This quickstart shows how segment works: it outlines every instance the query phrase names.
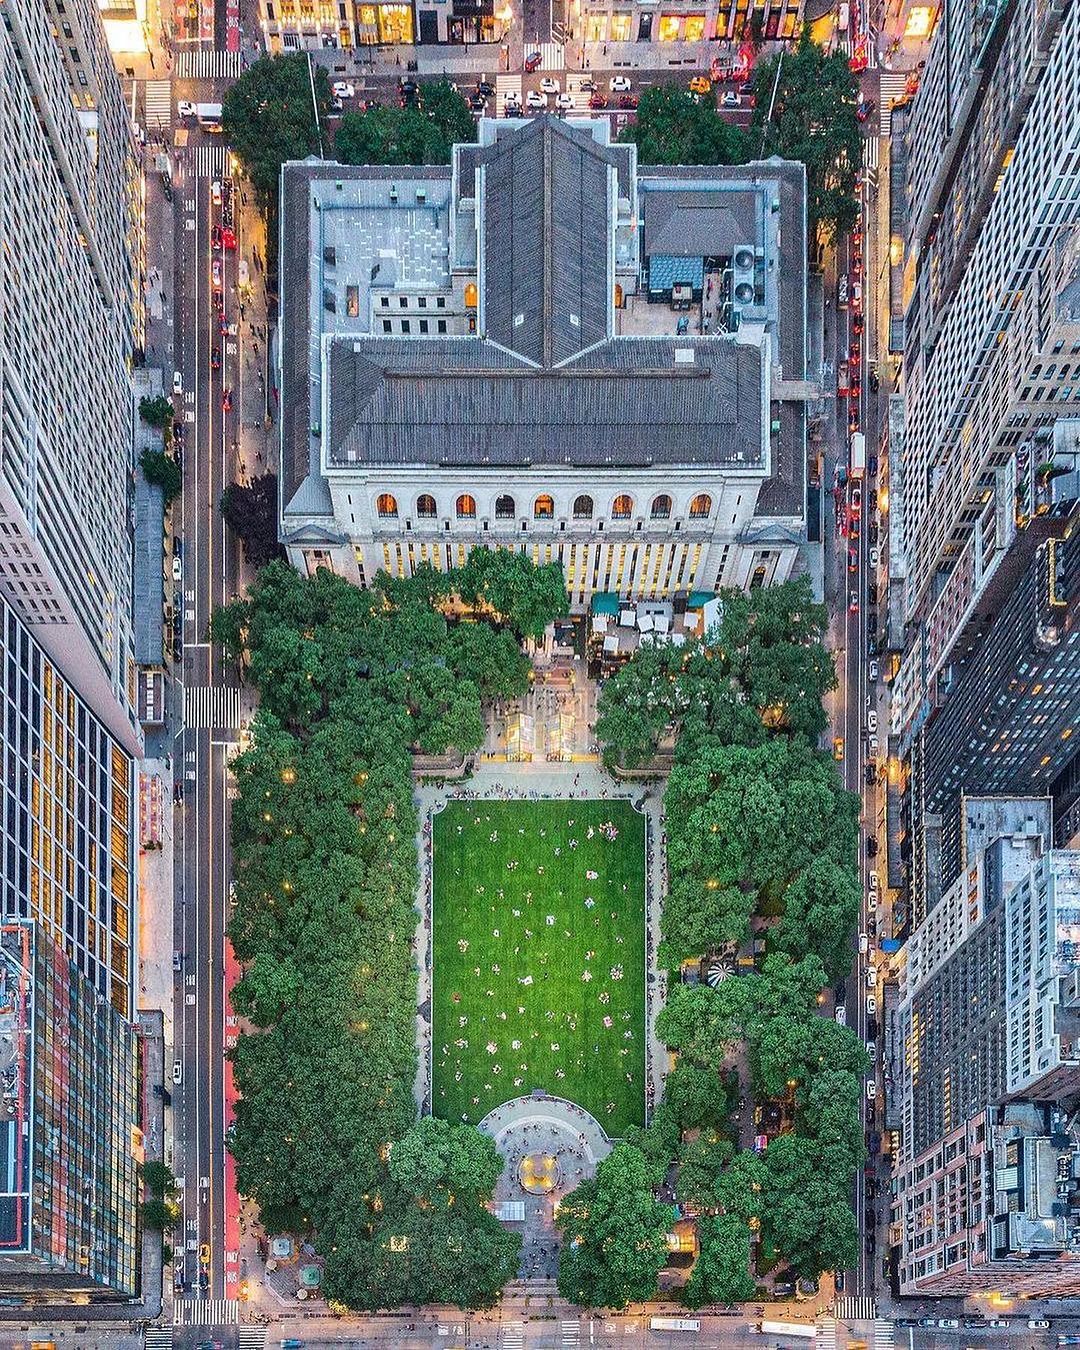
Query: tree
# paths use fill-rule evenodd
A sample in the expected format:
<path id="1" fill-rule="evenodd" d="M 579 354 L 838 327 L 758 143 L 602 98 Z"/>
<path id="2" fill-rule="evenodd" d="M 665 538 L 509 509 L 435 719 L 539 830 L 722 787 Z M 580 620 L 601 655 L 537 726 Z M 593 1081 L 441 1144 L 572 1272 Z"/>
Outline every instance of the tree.
<path id="1" fill-rule="evenodd" d="M 698 1225 L 699 1253 L 682 1297 L 689 1307 L 698 1308 L 710 1303 L 734 1303 L 746 1301 L 754 1296 L 755 1285 L 749 1271 L 750 1253 L 750 1233 L 745 1223 L 735 1215 L 722 1215 L 701 1220 Z"/>
<path id="2" fill-rule="evenodd" d="M 620 1144 L 598 1165 L 595 1176 L 570 1193 L 561 1203 L 556 1221 L 563 1234 L 557 1287 L 564 1298 L 583 1306 L 622 1309 L 631 1301 L 645 1301 L 655 1296 L 658 1274 L 667 1256 L 667 1233 L 674 1218 L 672 1207 L 658 1203 L 651 1193 L 649 1165 L 639 1151 L 628 1144 Z"/>
<path id="3" fill-rule="evenodd" d="M 861 131 L 856 114 L 858 87 L 845 54 L 839 49 L 828 56 L 805 29 L 796 50 L 757 63 L 754 78 L 755 106 L 751 126 L 751 142 L 764 145 L 764 154 L 802 161 L 806 168 L 809 239 L 812 244 L 820 238 L 827 242 L 851 229 L 859 218 L 856 179 L 861 163 Z M 778 61 L 782 63 L 778 83 L 776 77 Z"/>
<path id="4" fill-rule="evenodd" d="M 152 1197 L 142 1202 L 141 1213 L 144 1225 L 148 1228 L 158 1231 L 162 1231 L 173 1228 L 178 1220 L 180 1215 L 179 1207 L 174 1200 L 157 1197 Z"/>
<path id="5" fill-rule="evenodd" d="M 147 1160 L 141 1167 L 140 1172 L 143 1183 L 149 1195 L 160 1198 L 173 1196 L 177 1188 L 177 1180 L 171 1169 L 163 1160 Z"/>
<path id="6" fill-rule="evenodd" d="M 562 567 L 557 561 L 536 565 L 525 553 L 510 549 L 493 550 L 486 547 L 475 547 L 470 552 L 464 566 L 455 571 L 455 581 L 462 600 L 467 604 L 494 612 L 522 637 L 540 638 L 549 623 L 567 612 L 568 604 Z"/>
<path id="7" fill-rule="evenodd" d="M 378 106 L 363 112 L 347 112 L 341 120 L 335 142 L 338 157 L 346 164 L 402 164 L 425 165 L 449 164 L 454 144 L 474 142 L 476 138 L 476 123 L 464 99 L 446 79 L 421 83 L 418 104 L 401 107 Z"/>
<path id="8" fill-rule="evenodd" d="M 140 418 L 149 425 L 164 432 L 171 432 L 172 425 L 174 418 L 174 409 L 172 401 L 164 393 L 153 397 L 144 395 L 140 400 L 139 407 Z"/>
<path id="9" fill-rule="evenodd" d="M 749 1008 L 750 980 L 729 979 L 715 989 L 706 984 L 689 985 L 677 984 L 670 990 L 667 1002 L 656 1018 L 656 1035 L 663 1043 L 699 1065 L 720 1065 L 739 1037 Z"/>
<path id="10" fill-rule="evenodd" d="M 178 495 L 182 488 L 182 476 L 180 468 L 176 461 L 164 451 L 147 448 L 141 452 L 139 460 L 140 467 L 147 481 L 161 489 L 166 507 Z"/>
<path id="11" fill-rule="evenodd" d="M 450 1123 L 434 1117 L 423 1117 L 393 1146 L 388 1172 L 405 1194 L 430 1198 L 438 1191 L 473 1200 L 480 1204 L 489 1199 L 503 1168 L 503 1160 L 493 1140 L 472 1126 Z"/>
<path id="12" fill-rule="evenodd" d="M 321 122 L 329 110 L 331 94 L 326 69 L 315 61 L 310 63 L 306 54 L 297 52 L 284 55 L 264 56 L 248 68 L 225 94 L 222 107 L 222 129 L 251 183 L 262 210 L 272 212 L 276 203 L 281 164 L 291 160 L 299 160 L 320 152 L 320 138 L 315 109 Z"/>
<path id="13" fill-rule="evenodd" d="M 683 1147 L 679 1163 L 677 1193 L 679 1200 L 697 1210 L 715 1210 L 722 1207 L 720 1180 L 735 1151 L 731 1140 L 712 1131 L 706 1131 Z"/>
<path id="14" fill-rule="evenodd" d="M 714 1185 L 714 1195 L 718 1207 L 728 1214 L 737 1215 L 747 1224 L 760 1221 L 762 1209 L 762 1195 L 766 1170 L 762 1156 L 750 1150 L 743 1150 L 736 1154 L 730 1163 L 716 1179 Z"/>
<path id="15" fill-rule="evenodd" d="M 530 663 L 513 635 L 508 630 L 497 630 L 487 623 L 462 622 L 454 626 L 449 632 L 449 654 L 457 677 L 471 681 L 485 701 L 519 697 L 528 689 Z"/>
<path id="16" fill-rule="evenodd" d="M 787 1133 L 774 1140 L 766 1150 L 762 1216 L 762 1238 L 785 1256 L 800 1277 L 816 1278 L 825 1270 L 851 1268 L 858 1258 L 858 1239 L 855 1218 L 847 1198 L 851 1176 L 827 1172 L 822 1169 L 818 1142 Z"/>
<path id="17" fill-rule="evenodd" d="M 796 878 L 783 894 L 784 909 L 779 923 L 769 930 L 768 940 L 771 949 L 785 952 L 792 956 L 805 952 L 812 952 L 821 958 L 828 980 L 838 980 L 850 968 L 852 959 L 852 938 L 859 920 L 861 897 L 858 875 L 854 869 L 823 855 L 812 860 L 806 871 Z"/>
<path id="18" fill-rule="evenodd" d="M 684 1131 L 708 1127 L 722 1129 L 727 1126 L 730 1107 L 728 1085 L 715 1068 L 700 1066 L 687 1061 L 680 1061 L 665 1080 L 663 1100 L 676 1114 L 680 1129 Z"/>
<path id="19" fill-rule="evenodd" d="M 278 481 L 276 475 L 267 473 L 256 478 L 246 485 L 230 483 L 222 494 L 220 508 L 227 525 L 237 534 L 243 544 L 245 557 L 252 566 L 261 567 L 278 557 L 281 551 L 278 539 Z"/>
<path id="20" fill-rule="evenodd" d="M 848 1071 L 824 1070 L 810 1082 L 800 1113 L 799 1123 L 802 1133 L 817 1141 L 825 1168 L 835 1175 L 851 1175 L 865 1162 L 866 1148 L 860 1110 L 863 1081 Z"/>
<path id="21" fill-rule="evenodd" d="M 635 119 L 622 134 L 621 139 L 636 143 L 640 163 L 661 165 L 731 164 L 744 162 L 748 157 L 748 146 L 743 132 L 719 116 L 714 104 L 701 100 L 676 84 L 663 84 L 646 89 L 641 95 Z"/>

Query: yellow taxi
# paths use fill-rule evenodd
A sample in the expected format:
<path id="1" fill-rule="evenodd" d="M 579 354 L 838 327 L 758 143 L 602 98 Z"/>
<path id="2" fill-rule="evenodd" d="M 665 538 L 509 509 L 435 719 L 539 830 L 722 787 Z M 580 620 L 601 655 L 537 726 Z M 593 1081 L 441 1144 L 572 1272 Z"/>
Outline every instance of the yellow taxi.
<path id="1" fill-rule="evenodd" d="M 712 84 L 710 79 L 703 75 L 696 75 L 689 81 L 689 90 L 692 94 L 699 95 L 705 95 L 710 93 L 712 89 Z"/>

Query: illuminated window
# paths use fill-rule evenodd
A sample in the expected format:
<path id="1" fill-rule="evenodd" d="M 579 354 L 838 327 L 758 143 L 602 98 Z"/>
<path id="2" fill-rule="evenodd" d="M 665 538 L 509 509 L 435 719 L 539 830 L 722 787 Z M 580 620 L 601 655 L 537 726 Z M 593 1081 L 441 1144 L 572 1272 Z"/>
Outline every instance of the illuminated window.
<path id="1" fill-rule="evenodd" d="M 495 507 L 495 513 L 496 519 L 513 519 L 516 515 L 516 506 L 515 499 L 509 495 L 502 495 L 496 498 Z"/>
<path id="2" fill-rule="evenodd" d="M 632 16 L 630 12 L 616 12 L 611 15 L 610 22 L 610 41 L 632 41 Z"/>
<path id="3" fill-rule="evenodd" d="M 585 42 L 604 42 L 608 38 L 606 14 L 587 14 L 586 21 Z"/>
<path id="4" fill-rule="evenodd" d="M 658 41 L 663 42 L 671 42 L 679 40 L 681 17 L 677 15 L 663 15 L 660 19 L 658 31 Z"/>
<path id="5" fill-rule="evenodd" d="M 652 505 L 650 514 L 652 519 L 668 519 L 671 513 L 672 503 L 670 496 L 665 494 L 661 494 L 654 499 Z"/>
<path id="6" fill-rule="evenodd" d="M 554 505 L 552 496 L 544 494 L 537 497 L 534 504 L 534 519 L 549 519 L 553 518 L 554 512 Z"/>
<path id="7" fill-rule="evenodd" d="M 707 517 L 710 513 L 711 509 L 711 497 L 707 494 L 698 494 L 692 501 L 690 507 L 690 517 L 698 519 Z"/>
<path id="8" fill-rule="evenodd" d="M 469 494 L 463 494 L 458 497 L 456 504 L 456 513 L 458 518 L 469 519 L 475 518 L 476 514 L 476 506 L 475 499 Z"/>
<path id="9" fill-rule="evenodd" d="M 464 294 L 465 306 L 470 309 L 476 309 L 478 304 L 478 289 L 476 283 L 470 282 L 466 284 Z"/>
<path id="10" fill-rule="evenodd" d="M 619 494 L 614 500 L 612 508 L 612 515 L 614 519 L 629 519 L 633 512 L 633 499 L 627 494 Z"/>
<path id="11" fill-rule="evenodd" d="M 396 499 L 392 494 L 384 493 L 377 498 L 377 513 L 380 518 L 395 518 L 398 514 L 398 508 Z"/>
<path id="12" fill-rule="evenodd" d="M 434 518 L 437 514 L 437 507 L 434 497 L 428 494 L 423 494 L 417 498 L 416 512 L 418 517 L 427 519 Z"/>
<path id="13" fill-rule="evenodd" d="M 593 499 L 588 494 L 582 494 L 575 498 L 573 509 L 573 514 L 575 519 L 591 519 L 594 511 L 594 506 Z"/>
<path id="14" fill-rule="evenodd" d="M 684 36 L 686 41 L 698 42 L 704 40 L 705 32 L 705 15 L 687 15 L 685 22 Z"/>

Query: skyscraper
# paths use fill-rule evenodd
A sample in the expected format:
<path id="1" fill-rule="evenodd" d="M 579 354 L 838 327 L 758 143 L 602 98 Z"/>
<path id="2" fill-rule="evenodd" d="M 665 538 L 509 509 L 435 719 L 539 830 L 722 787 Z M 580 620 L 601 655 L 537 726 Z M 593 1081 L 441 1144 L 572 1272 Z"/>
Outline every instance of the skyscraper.
<path id="1" fill-rule="evenodd" d="M 130 122 L 92 0 L 0 0 L 0 715 L 3 719 L 3 801 L 0 810 L 0 962 L 7 1199 L 0 1209 L 0 1295 L 18 1300 L 132 1296 L 137 1284 L 137 1118 L 134 1011 L 137 899 L 134 794 L 139 739 L 133 712 L 131 483 L 134 407 L 130 370 L 141 342 L 141 181 Z"/>
<path id="2" fill-rule="evenodd" d="M 901 537 L 891 536 L 893 575 L 902 574 L 910 643 L 894 691 L 893 728 L 905 734 L 927 713 L 929 688 L 948 659 L 952 641 L 1031 512 L 1040 442 L 1080 398 L 1080 380 L 1071 377 L 1080 362 L 1080 332 L 1050 332 L 1063 319 L 1055 300 L 1062 290 L 1059 244 L 1080 219 L 1080 6 L 1023 0 L 1012 4 L 951 0 L 941 5 L 905 146 L 908 178 L 905 276 L 904 420 L 900 472 L 891 475 L 891 496 L 902 517 Z"/>

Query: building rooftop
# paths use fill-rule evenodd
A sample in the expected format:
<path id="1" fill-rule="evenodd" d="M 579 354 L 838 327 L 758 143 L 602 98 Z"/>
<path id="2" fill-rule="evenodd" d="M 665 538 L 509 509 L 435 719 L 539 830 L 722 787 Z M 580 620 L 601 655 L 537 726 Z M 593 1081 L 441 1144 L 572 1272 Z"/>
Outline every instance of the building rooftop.
<path id="1" fill-rule="evenodd" d="M 298 491 L 326 469 L 361 464 L 519 466 L 714 465 L 761 476 L 757 516 L 802 518 L 805 508 L 806 404 L 790 390 L 806 379 L 805 175 L 802 165 L 773 161 L 737 166 L 638 167 L 634 146 L 608 143 L 608 121 L 541 117 L 480 122 L 478 144 L 456 146 L 453 167 L 342 166 L 310 160 L 286 166 L 281 187 L 282 499 L 300 517 Z M 733 295 L 732 258 L 737 250 L 744 267 L 738 307 L 729 295 L 723 313 L 680 315 L 671 301 L 671 278 L 682 268 L 720 278 Z M 399 296 L 423 296 L 431 321 L 395 324 Z"/>
<path id="2" fill-rule="evenodd" d="M 702 463 L 756 469 L 765 463 L 762 443 L 761 356 L 758 348 L 707 339 L 618 339 L 606 341 L 554 370 L 539 368 L 490 341 L 461 338 L 435 342 L 334 340 L 330 348 L 331 416 L 327 446 L 329 463 L 440 464 L 483 466 L 546 464 L 601 466 Z"/>

